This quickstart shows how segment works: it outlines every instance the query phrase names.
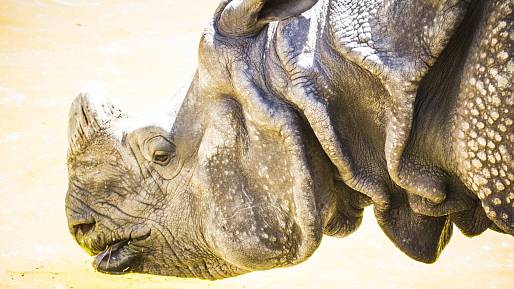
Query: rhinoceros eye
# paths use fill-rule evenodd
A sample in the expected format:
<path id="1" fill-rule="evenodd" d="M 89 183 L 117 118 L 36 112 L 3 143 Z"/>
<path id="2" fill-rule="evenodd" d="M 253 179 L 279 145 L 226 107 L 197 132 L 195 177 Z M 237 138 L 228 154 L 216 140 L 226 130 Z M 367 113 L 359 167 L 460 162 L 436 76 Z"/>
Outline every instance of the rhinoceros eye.
<path id="1" fill-rule="evenodd" d="M 168 164 L 170 159 L 170 155 L 168 152 L 160 151 L 155 151 L 153 157 L 153 161 L 161 165 L 166 165 Z"/>
<path id="2" fill-rule="evenodd" d="M 151 157 L 151 161 L 157 164 L 164 166 L 168 164 L 175 156 L 175 147 L 170 141 L 165 138 L 161 136 L 155 136 L 146 142 L 148 153 Z"/>

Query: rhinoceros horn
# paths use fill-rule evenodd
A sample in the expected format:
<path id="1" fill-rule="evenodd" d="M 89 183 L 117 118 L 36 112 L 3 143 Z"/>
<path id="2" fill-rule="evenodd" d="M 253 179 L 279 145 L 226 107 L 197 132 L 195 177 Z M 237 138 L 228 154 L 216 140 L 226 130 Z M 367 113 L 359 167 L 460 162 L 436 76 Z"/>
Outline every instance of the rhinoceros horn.
<path id="1" fill-rule="evenodd" d="M 254 34 L 259 31 L 265 25 L 272 21 L 282 20 L 300 14 L 309 9 L 317 3 L 317 0 L 234 0 L 230 1 L 225 1 L 221 6 L 223 10 L 219 20 L 219 29 L 222 33 L 233 36 L 241 36 Z"/>
<path id="2" fill-rule="evenodd" d="M 107 97 L 99 95 L 79 94 L 72 103 L 69 113 L 68 133 L 69 153 L 72 154 L 77 154 L 84 150 L 96 134 L 110 130 L 115 122 L 125 116 L 119 109 L 115 108 Z"/>

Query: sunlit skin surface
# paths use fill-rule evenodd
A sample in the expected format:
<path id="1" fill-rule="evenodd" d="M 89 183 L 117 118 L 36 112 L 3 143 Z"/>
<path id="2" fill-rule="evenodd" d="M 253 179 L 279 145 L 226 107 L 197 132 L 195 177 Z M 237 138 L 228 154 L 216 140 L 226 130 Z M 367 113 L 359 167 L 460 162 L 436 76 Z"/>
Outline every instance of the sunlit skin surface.
<path id="1" fill-rule="evenodd" d="M 93 272 L 90 257 L 78 247 L 68 233 L 63 215 L 66 184 L 65 173 L 66 127 L 68 106 L 81 87 L 92 81 L 103 82 L 116 101 L 133 113 L 165 102 L 192 73 L 195 65 L 197 42 L 202 28 L 216 6 L 216 1 L 198 1 L 194 16 L 186 15 L 177 4 L 155 1 L 143 4 L 136 1 L 116 4 L 102 3 L 78 8 L 59 5 L 49 1 L 3 1 L 0 5 L 0 37 L 9 41 L 0 41 L 0 111 L 2 116 L 1 131 L 0 154 L 5 164 L 0 171 L 0 195 L 4 206 L 0 213 L 0 279 L 3 288 L 151 288 L 156 284 L 168 288 L 307 288 L 320 285 L 326 288 L 455 288 L 465 286 L 469 288 L 508 288 L 514 280 L 514 242 L 511 237 L 489 232 L 472 239 L 465 238 L 457 230 L 438 262 L 430 266 L 415 262 L 397 250 L 379 229 L 371 214 L 367 214 L 359 230 L 345 240 L 324 238 L 321 246 L 310 260 L 295 267 L 255 273 L 216 282 L 141 275 L 109 276 Z"/>

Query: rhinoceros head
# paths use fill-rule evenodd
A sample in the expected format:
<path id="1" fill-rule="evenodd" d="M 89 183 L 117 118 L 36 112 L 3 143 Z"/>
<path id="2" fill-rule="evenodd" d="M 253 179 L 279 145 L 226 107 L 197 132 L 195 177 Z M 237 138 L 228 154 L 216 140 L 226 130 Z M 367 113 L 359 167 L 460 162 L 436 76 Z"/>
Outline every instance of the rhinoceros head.
<path id="1" fill-rule="evenodd" d="M 345 235 L 355 230 L 360 222 L 366 199 L 336 179 L 333 168 L 310 129 L 291 106 L 272 97 L 273 93 L 263 88 L 259 71 L 245 65 L 251 55 L 241 55 L 241 51 L 252 52 L 246 48 L 252 39 L 247 37 L 262 28 L 267 22 L 295 15 L 311 7 L 315 1 L 234 1 L 222 3 L 201 41 L 199 67 L 174 123 L 164 116 L 164 121 L 143 124 L 119 111 L 105 98 L 82 94 L 76 98 L 70 110 L 68 163 L 69 181 L 66 208 L 71 233 L 85 250 L 96 256 L 94 266 L 100 271 L 111 273 L 141 272 L 188 277 L 219 278 L 240 274 L 245 272 L 295 264 L 308 258 L 318 246 L 323 233 Z M 239 75 L 231 75 L 231 71 L 239 71 Z"/>

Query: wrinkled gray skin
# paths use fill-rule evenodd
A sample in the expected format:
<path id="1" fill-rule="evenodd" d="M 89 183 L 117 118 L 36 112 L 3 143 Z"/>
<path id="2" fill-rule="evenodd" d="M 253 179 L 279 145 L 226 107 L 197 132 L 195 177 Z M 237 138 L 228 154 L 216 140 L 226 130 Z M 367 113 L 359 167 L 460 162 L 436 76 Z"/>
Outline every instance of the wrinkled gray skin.
<path id="1" fill-rule="evenodd" d="M 346 237 L 360 225 L 364 206 L 372 205 L 380 227 L 399 249 L 420 262 L 434 262 L 450 239 L 454 223 L 465 235 L 475 236 L 489 229 L 514 235 L 513 92 L 513 0 L 470 1 L 416 0 L 409 1 L 235 0 L 221 3 L 199 43 L 199 66 L 177 116 L 164 115 L 157 123 L 141 123 L 123 114 L 102 97 L 81 94 L 74 102 L 70 111 L 68 164 L 69 180 L 66 208 L 70 229 L 80 246 L 96 256 L 94 266 L 100 271 L 111 273 L 137 272 L 214 279 L 303 262 L 317 249 L 323 234 Z"/>

